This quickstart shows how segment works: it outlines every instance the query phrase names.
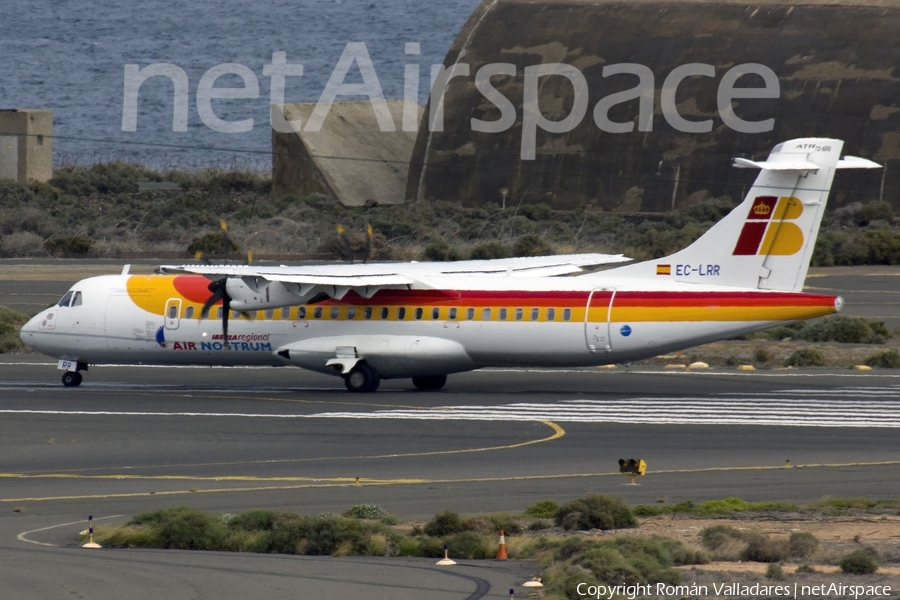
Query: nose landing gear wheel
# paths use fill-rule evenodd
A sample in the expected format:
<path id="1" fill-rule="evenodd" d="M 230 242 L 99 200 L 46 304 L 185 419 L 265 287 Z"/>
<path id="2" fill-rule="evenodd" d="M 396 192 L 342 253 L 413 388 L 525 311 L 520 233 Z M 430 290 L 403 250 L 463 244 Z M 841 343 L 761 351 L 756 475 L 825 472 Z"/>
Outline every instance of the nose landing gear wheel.
<path id="1" fill-rule="evenodd" d="M 380 379 L 375 369 L 364 363 L 360 363 L 344 378 L 346 387 L 350 392 L 359 393 L 367 393 L 376 391 L 380 383 Z"/>
<path id="2" fill-rule="evenodd" d="M 418 390 L 427 391 L 433 391 L 443 388 L 447 380 L 447 375 L 435 375 L 431 376 L 412 377 L 412 381 L 414 385 Z"/>
<path id="3" fill-rule="evenodd" d="M 65 387 L 75 387 L 79 386 L 82 382 L 82 376 L 79 372 L 71 371 L 67 371 L 62 377 L 62 382 Z"/>

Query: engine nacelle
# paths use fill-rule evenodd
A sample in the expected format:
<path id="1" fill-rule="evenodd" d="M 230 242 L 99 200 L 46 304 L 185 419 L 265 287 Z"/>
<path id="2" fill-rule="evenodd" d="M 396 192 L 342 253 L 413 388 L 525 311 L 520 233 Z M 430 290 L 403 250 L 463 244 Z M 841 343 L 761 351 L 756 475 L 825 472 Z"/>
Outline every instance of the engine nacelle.
<path id="1" fill-rule="evenodd" d="M 240 312 L 303 304 L 313 296 L 313 285 L 302 286 L 298 284 L 275 282 L 258 277 L 230 277 L 226 283 L 226 288 L 231 301 L 231 309 Z"/>
<path id="2" fill-rule="evenodd" d="M 382 335 L 346 335 L 314 338 L 292 343 L 278 348 L 274 353 L 285 363 L 328 374 L 338 375 L 350 370 L 357 362 L 364 361 L 375 369 L 382 378 L 403 378 L 468 371 L 477 368 L 460 343 L 440 338 L 420 336 Z"/>

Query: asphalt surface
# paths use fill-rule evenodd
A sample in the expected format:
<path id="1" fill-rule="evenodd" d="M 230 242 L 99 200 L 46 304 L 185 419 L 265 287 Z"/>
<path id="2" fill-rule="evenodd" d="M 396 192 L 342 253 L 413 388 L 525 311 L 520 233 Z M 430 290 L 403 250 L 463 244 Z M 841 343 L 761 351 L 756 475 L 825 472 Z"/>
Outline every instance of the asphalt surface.
<path id="1" fill-rule="evenodd" d="M 216 513 L 237 513 L 256 508 L 286 509 L 306 514 L 343 511 L 355 504 L 374 503 L 401 516 L 424 519 L 443 509 L 462 512 L 519 511 L 544 498 L 561 502 L 592 492 L 619 494 L 632 504 L 728 497 L 804 501 L 826 497 L 897 497 L 900 493 L 900 375 L 819 371 L 768 372 L 755 374 L 584 369 L 561 371 L 495 370 L 452 376 L 445 391 L 420 394 L 405 382 L 388 382 L 374 395 L 350 395 L 337 379 L 289 368 L 251 369 L 92 367 L 80 389 L 63 389 L 54 366 L 36 357 L 6 357 L 0 363 L 0 578 L 26 591 L 16 597 L 156 598 L 164 585 L 167 597 L 370 598 L 503 598 L 535 568 L 527 563 L 478 562 L 447 574 L 426 560 L 344 559 L 146 551 L 102 550 L 93 555 L 75 545 L 86 515 L 118 523 L 141 511 L 185 504 Z M 618 458 L 645 458 L 650 472 L 633 487 L 616 471 Z"/>

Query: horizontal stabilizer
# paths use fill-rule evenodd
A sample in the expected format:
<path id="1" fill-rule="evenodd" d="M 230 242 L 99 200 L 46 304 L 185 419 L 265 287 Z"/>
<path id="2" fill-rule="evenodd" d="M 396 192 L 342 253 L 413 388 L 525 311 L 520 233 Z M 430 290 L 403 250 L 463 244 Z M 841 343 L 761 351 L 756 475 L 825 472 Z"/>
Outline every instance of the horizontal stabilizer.
<path id="1" fill-rule="evenodd" d="M 846 156 L 837 162 L 836 169 L 851 169 L 860 168 L 869 169 L 882 168 L 882 165 L 863 158 L 852 156 Z"/>
<path id="2" fill-rule="evenodd" d="M 788 160 L 774 161 L 754 161 L 742 158 L 734 158 L 734 166 L 738 168 L 757 168 L 762 170 L 777 171 L 817 171 L 821 166 L 801 158 L 792 158 Z"/>
<path id="3" fill-rule="evenodd" d="M 757 168 L 762 170 L 777 171 L 816 171 L 822 167 L 810 161 L 796 158 L 789 158 L 788 160 L 770 161 L 754 161 L 742 158 L 734 158 L 734 166 L 738 168 Z M 858 157 L 850 156 L 846 156 L 837 162 L 835 169 L 856 169 L 858 168 L 869 169 L 881 168 L 881 165 L 870 160 Z"/>

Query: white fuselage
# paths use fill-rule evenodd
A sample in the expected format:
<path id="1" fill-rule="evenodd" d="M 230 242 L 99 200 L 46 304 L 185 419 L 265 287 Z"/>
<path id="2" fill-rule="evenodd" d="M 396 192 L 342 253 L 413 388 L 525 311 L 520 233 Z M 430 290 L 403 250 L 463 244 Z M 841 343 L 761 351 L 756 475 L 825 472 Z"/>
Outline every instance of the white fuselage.
<path id="1" fill-rule="evenodd" d="M 254 311 L 229 320 L 227 349 L 215 306 L 207 318 L 199 318 L 203 297 L 177 291 L 190 277 L 194 288 L 209 281 L 196 275 L 104 276 L 80 281 L 71 290 L 81 298 L 78 305 L 52 307 L 35 316 L 22 330 L 23 342 L 47 355 L 88 364 L 293 365 L 339 375 L 341 368 L 325 364 L 348 349 L 378 366 L 383 378 L 457 372 L 489 366 L 587 366 L 631 361 L 784 323 L 835 312 L 835 298 L 793 293 L 725 288 L 699 283 L 658 283 L 642 279 L 602 277 L 602 273 L 585 276 L 556 278 L 460 276 L 433 278 L 410 290 L 384 290 L 367 299 L 352 294 L 338 301 Z"/>

